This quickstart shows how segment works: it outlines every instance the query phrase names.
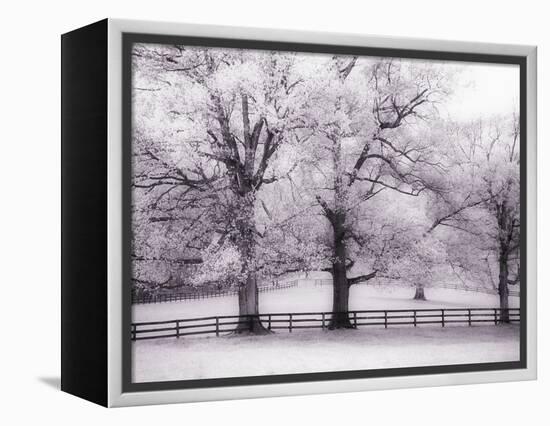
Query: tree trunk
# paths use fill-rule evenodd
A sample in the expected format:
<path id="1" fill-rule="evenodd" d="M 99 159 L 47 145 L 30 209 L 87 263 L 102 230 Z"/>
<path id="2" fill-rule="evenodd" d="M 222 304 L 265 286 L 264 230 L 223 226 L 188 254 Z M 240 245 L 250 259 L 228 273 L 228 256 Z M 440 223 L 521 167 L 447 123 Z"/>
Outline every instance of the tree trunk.
<path id="1" fill-rule="evenodd" d="M 425 301 L 426 299 L 423 285 L 419 284 L 417 284 L 415 294 L 413 300 L 418 300 Z"/>
<path id="2" fill-rule="evenodd" d="M 334 254 L 335 260 L 332 267 L 333 275 L 333 300 L 332 317 L 328 327 L 330 329 L 354 328 L 351 323 L 348 316 L 349 304 L 349 288 L 346 269 L 346 247 L 344 237 L 345 216 L 341 213 L 335 215 L 333 222 L 334 238 Z"/>
<path id="3" fill-rule="evenodd" d="M 255 267 L 254 213 L 254 198 L 249 192 L 242 198 L 240 215 L 236 223 L 237 234 L 235 240 L 238 246 L 243 261 L 242 274 L 245 278 L 239 285 L 238 290 L 239 312 L 240 319 L 235 330 L 237 334 L 247 333 L 256 334 L 267 334 L 268 330 L 263 326 L 258 316 L 259 314 L 258 292 Z"/>
<path id="4" fill-rule="evenodd" d="M 503 323 L 510 323 L 509 315 L 508 282 L 508 261 L 506 253 L 502 253 L 499 257 L 499 283 L 498 290 L 500 302 L 500 307 L 501 311 L 500 322 Z"/>
<path id="5" fill-rule="evenodd" d="M 227 168 L 228 175 L 231 179 L 231 188 L 235 196 L 235 203 L 234 207 L 236 214 L 234 218 L 235 230 L 231 237 L 232 241 L 238 248 L 242 263 L 241 272 L 242 277 L 238 287 L 239 309 L 240 320 L 235 330 L 236 333 L 243 333 L 264 334 L 268 333 L 259 319 L 258 294 L 256 275 L 256 260 L 255 217 L 254 210 L 257 192 L 263 182 L 263 178 L 269 159 L 276 150 L 277 146 L 273 139 L 276 135 L 269 131 L 264 142 L 264 152 L 257 170 L 255 170 L 255 163 L 256 153 L 265 119 L 259 117 L 252 129 L 249 111 L 249 100 L 246 94 L 241 94 L 242 120 L 242 127 L 244 139 L 244 160 L 238 145 L 237 140 L 231 129 L 230 116 L 224 108 L 218 95 L 212 92 L 211 97 L 213 102 L 216 119 L 219 124 L 225 152 L 222 156 L 222 160 Z M 275 144 L 267 149 L 271 142 Z"/>
<path id="6" fill-rule="evenodd" d="M 268 330 L 262 324 L 258 316 L 259 312 L 258 299 L 258 290 L 255 275 L 252 271 L 247 277 L 246 282 L 239 286 L 238 295 L 240 322 L 235 329 L 235 333 L 240 334 L 244 333 L 259 334 L 267 334 Z"/>

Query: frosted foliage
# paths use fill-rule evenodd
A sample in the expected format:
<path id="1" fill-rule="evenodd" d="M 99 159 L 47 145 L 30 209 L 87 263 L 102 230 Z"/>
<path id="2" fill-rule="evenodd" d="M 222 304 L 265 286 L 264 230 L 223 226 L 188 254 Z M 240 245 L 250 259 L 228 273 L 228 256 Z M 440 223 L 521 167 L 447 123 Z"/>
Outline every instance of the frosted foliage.
<path id="1" fill-rule="evenodd" d="M 238 288 L 250 281 L 273 282 L 293 273 L 330 272 L 342 262 L 349 285 L 364 280 L 397 280 L 406 285 L 431 284 L 439 280 L 453 280 L 467 286 L 473 283 L 497 288 L 501 261 L 506 263 L 509 285 L 517 284 L 519 277 L 519 127 L 517 114 L 495 115 L 490 111 L 472 120 L 454 120 L 439 113 L 454 95 L 471 82 L 463 80 L 470 65 L 431 61 L 152 44 L 136 44 L 133 48 L 132 130 L 133 168 L 132 194 L 133 238 L 132 246 L 134 291 L 151 293 L 184 286 Z"/>
<path id="2" fill-rule="evenodd" d="M 241 258 L 239 252 L 235 246 L 228 244 L 221 246 L 217 244 L 213 244 L 201 252 L 203 262 L 198 272 L 195 276 L 197 284 L 213 282 L 238 282 L 242 267 Z"/>

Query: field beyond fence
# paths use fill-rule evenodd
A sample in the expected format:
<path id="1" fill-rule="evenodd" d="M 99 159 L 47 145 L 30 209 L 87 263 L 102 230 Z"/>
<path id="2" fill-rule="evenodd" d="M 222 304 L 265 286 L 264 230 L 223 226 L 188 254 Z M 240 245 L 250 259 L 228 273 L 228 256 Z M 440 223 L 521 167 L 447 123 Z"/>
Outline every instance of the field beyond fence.
<path id="1" fill-rule="evenodd" d="M 253 324 L 252 320 L 256 318 L 260 320 L 266 329 L 288 331 L 303 329 L 328 329 L 333 312 L 313 312 L 309 313 L 273 313 L 256 315 L 234 316 L 216 316 L 188 319 L 179 319 L 162 321 L 131 323 L 131 341 L 139 340 L 165 338 L 212 334 L 216 336 L 233 332 L 237 325 L 244 324 Z M 520 323 L 520 308 L 512 308 L 505 310 L 497 308 L 450 308 L 448 309 L 415 309 L 347 311 L 348 317 L 353 327 L 388 327 L 409 325 L 414 327 L 429 325 L 437 325 L 443 327 L 455 325 L 497 324 L 501 323 L 507 312 L 510 323 Z"/>

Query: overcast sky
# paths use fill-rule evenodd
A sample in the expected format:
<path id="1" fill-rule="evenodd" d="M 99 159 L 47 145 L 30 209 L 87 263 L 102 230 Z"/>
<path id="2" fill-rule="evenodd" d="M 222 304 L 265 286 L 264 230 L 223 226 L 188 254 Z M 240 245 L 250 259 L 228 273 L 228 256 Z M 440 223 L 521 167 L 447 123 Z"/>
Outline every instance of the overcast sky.
<path id="1" fill-rule="evenodd" d="M 455 92 L 445 107 L 440 109 L 443 115 L 449 114 L 453 119 L 468 120 L 474 119 L 487 115 L 509 113 L 513 111 L 519 111 L 519 65 L 504 65 L 469 63 L 464 65 L 463 72 L 459 73 Z"/>

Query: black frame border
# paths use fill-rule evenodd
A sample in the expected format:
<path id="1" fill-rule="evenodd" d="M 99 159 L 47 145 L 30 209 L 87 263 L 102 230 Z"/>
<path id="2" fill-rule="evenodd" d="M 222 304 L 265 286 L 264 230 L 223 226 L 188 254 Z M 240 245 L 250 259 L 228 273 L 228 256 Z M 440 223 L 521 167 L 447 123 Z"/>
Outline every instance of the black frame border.
<path id="1" fill-rule="evenodd" d="M 478 53 L 339 45 L 242 39 L 202 37 L 137 33 L 122 33 L 122 146 L 123 150 L 122 179 L 122 329 L 122 392 L 158 391 L 276 384 L 407 376 L 477 372 L 519 369 L 527 369 L 527 187 L 527 56 L 518 55 L 482 54 Z M 520 69 L 520 214 L 522 219 L 520 226 L 520 260 L 521 264 L 520 291 L 521 322 L 520 327 L 520 361 L 410 367 L 344 371 L 202 379 L 133 383 L 131 379 L 132 353 L 130 335 L 131 313 L 131 272 L 130 249 L 132 232 L 131 209 L 132 98 L 131 94 L 132 74 L 131 50 L 134 43 L 173 44 L 184 44 L 196 46 L 241 49 L 289 51 L 295 52 L 387 57 L 447 61 L 518 65 Z"/>
<path id="2" fill-rule="evenodd" d="M 108 151 L 108 20 L 105 19 L 61 35 L 61 56 L 61 224 L 61 390 L 104 406 L 108 405 L 108 304 L 107 201 L 108 179 L 107 175 Z"/>

